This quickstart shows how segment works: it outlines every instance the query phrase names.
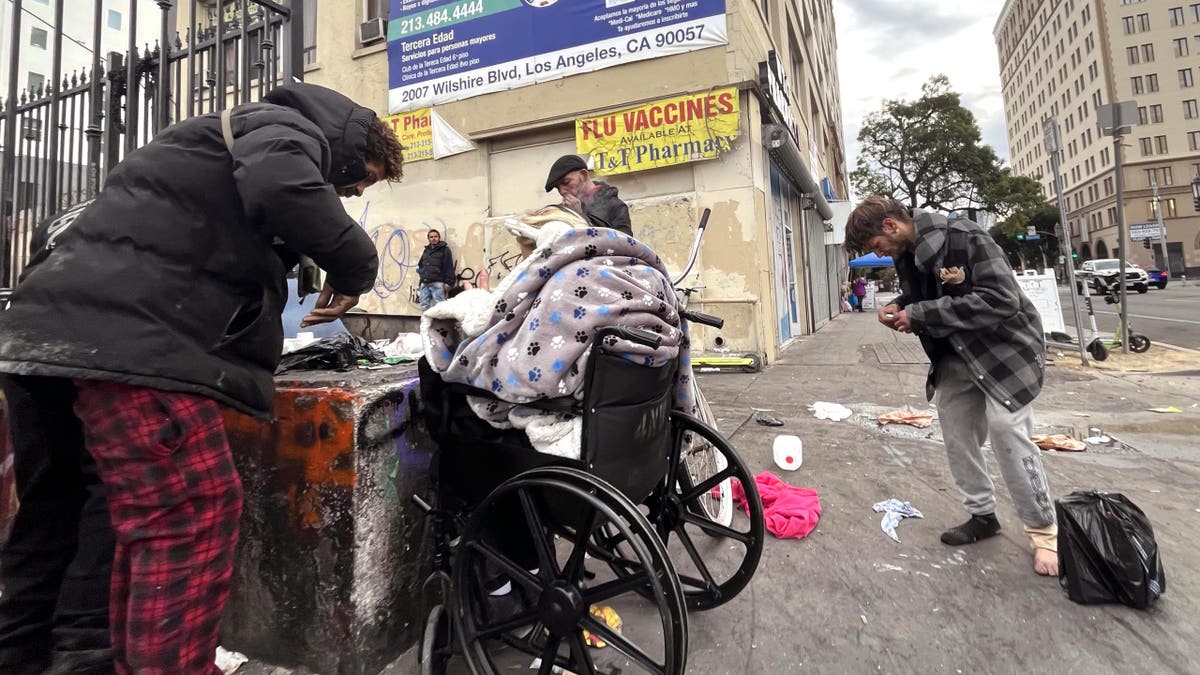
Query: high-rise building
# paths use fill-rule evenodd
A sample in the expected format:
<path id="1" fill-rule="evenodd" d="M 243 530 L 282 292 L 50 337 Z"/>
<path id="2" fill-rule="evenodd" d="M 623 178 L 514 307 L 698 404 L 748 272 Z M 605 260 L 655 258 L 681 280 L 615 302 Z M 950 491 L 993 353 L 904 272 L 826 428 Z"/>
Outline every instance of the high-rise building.
<path id="1" fill-rule="evenodd" d="M 1132 240 L 1126 258 L 1140 264 L 1169 268 L 1172 276 L 1200 273 L 1200 214 L 1193 202 L 1192 180 L 1200 174 L 1200 30 L 1200 3 L 1177 0 L 1007 0 L 993 29 L 999 55 L 1011 163 L 1016 173 L 1040 179 L 1047 198 L 1054 198 L 1052 165 L 1044 144 L 1043 123 L 1054 118 L 1060 126 L 1063 153 L 1061 171 L 1070 243 L 1082 259 L 1116 257 L 1119 249 L 1114 142 L 1100 131 L 1096 108 L 1114 102 L 1135 101 L 1139 117 L 1122 138 L 1125 222 L 1132 226 L 1157 222 L 1157 204 L 1161 204 L 1168 260 L 1164 260 L 1158 239 L 1149 250 L 1140 241 Z M 1153 198 L 1153 185 L 1158 184 L 1160 202 Z M 1147 229 L 1132 227 L 1136 237 Z"/>

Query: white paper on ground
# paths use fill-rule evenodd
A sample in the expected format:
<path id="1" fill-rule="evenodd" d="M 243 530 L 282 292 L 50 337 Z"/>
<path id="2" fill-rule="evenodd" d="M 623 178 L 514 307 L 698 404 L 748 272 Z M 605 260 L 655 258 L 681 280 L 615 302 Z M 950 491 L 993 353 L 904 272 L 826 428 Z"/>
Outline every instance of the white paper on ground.
<path id="1" fill-rule="evenodd" d="M 840 421 L 846 419 L 852 415 L 853 411 L 847 407 L 837 403 L 819 401 L 809 406 L 809 410 L 813 412 L 817 419 L 826 419 L 836 421 Z"/>

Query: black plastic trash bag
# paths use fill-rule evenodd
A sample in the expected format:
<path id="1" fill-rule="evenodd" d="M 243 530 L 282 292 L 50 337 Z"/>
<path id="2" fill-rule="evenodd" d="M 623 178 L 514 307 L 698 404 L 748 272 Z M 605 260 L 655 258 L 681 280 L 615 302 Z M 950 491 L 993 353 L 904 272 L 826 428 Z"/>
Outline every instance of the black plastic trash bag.
<path id="1" fill-rule="evenodd" d="M 275 374 L 293 370 L 347 370 L 355 368 L 361 359 L 379 363 L 386 357 L 363 338 L 347 333 L 340 334 L 320 340 L 283 356 Z"/>
<path id="2" fill-rule="evenodd" d="M 1084 604 L 1120 603 L 1143 610 L 1166 591 L 1166 581 L 1152 527 L 1142 510 L 1121 494 L 1077 491 L 1056 501 L 1059 532 L 1058 536 L 1060 583 L 1072 601 Z"/>

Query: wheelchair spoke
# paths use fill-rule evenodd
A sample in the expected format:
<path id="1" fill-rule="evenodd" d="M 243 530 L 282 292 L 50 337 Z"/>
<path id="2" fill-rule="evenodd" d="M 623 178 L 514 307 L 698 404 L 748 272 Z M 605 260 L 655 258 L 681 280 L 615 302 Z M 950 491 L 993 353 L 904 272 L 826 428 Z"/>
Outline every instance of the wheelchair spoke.
<path id="1" fill-rule="evenodd" d="M 540 567 L 539 572 L 543 579 L 553 579 L 559 572 L 554 552 L 549 542 L 547 531 L 544 526 L 537 508 L 527 490 L 521 489 L 518 493 L 528 524 L 532 529 Z"/>
<path id="2" fill-rule="evenodd" d="M 682 586 L 689 586 L 701 590 L 708 591 L 711 587 L 706 584 L 703 580 L 683 574 L 677 574 Z"/>
<path id="3" fill-rule="evenodd" d="M 565 579 L 572 581 L 579 579 L 581 575 L 589 540 L 593 532 L 596 515 L 595 509 L 591 509 L 584 521 L 584 526 L 579 528 L 576 532 L 573 541 L 573 548 L 569 558 L 562 571 Z"/>
<path id="4" fill-rule="evenodd" d="M 698 527 L 711 536 L 730 538 L 749 546 L 752 539 L 751 535 L 748 533 L 739 532 L 728 527 L 688 512 L 681 513 L 682 520 Z"/>
<path id="5" fill-rule="evenodd" d="M 497 565 L 514 581 L 537 593 L 541 593 L 544 589 L 542 582 L 529 572 L 513 562 L 490 546 L 481 542 L 473 541 L 468 543 L 469 547 L 473 548 L 493 563 Z"/>
<path id="6" fill-rule="evenodd" d="M 538 618 L 538 609 L 534 607 L 513 618 L 480 628 L 475 631 L 477 639 L 487 639 L 503 633 L 508 633 L 520 628 L 534 624 Z"/>
<path id="7" fill-rule="evenodd" d="M 557 636 L 552 635 L 548 637 L 546 645 L 541 654 L 541 663 L 538 671 L 539 675 L 551 675 L 556 664 L 558 648 L 561 642 L 561 638 Z"/>
<path id="8" fill-rule="evenodd" d="M 684 529 L 682 525 L 676 527 L 676 535 L 688 554 L 697 570 L 699 571 L 707 585 L 706 588 L 716 588 L 718 585 L 715 581 L 696 548 L 690 537 Z"/>
<path id="9" fill-rule="evenodd" d="M 605 624 L 588 615 L 583 618 L 586 630 L 598 636 L 611 647 L 620 652 L 646 670 L 652 673 L 665 674 L 665 667 L 659 665 L 649 656 L 638 647 L 614 631 Z"/>
<path id="10" fill-rule="evenodd" d="M 719 473 L 710 477 L 681 497 L 680 500 L 685 504 L 689 503 L 708 492 L 726 479 L 733 477 L 736 473 L 736 467 L 731 465 Z"/>
<path id="11" fill-rule="evenodd" d="M 599 604 L 630 591 L 636 590 L 641 587 L 648 586 L 648 575 L 643 574 L 623 577 L 609 581 L 587 590 L 584 595 L 585 601 L 588 606 Z"/>
<path id="12" fill-rule="evenodd" d="M 569 667 L 579 675 L 592 675 L 597 672 L 589 650 L 580 631 L 573 631 L 569 638 L 569 644 L 571 653 L 574 658 Z"/>

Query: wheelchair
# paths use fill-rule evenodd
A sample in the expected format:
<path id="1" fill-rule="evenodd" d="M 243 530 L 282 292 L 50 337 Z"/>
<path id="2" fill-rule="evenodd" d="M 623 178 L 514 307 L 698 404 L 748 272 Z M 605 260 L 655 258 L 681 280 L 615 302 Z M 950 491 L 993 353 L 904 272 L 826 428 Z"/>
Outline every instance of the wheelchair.
<path id="1" fill-rule="evenodd" d="M 582 418 L 582 446 L 579 460 L 536 452 L 523 431 L 495 429 L 475 416 L 466 403 L 467 395 L 495 399 L 491 392 L 444 381 L 423 359 L 420 363 L 422 413 L 437 448 L 431 466 L 432 494 L 412 498 L 432 522 L 434 570 L 425 583 L 426 607 L 431 607 L 417 654 L 422 673 L 462 672 L 491 673 L 536 667 L 537 673 L 684 673 L 687 659 L 688 612 L 715 608 L 734 598 L 750 581 L 758 565 L 764 540 L 762 505 L 746 465 L 719 432 L 694 417 L 672 409 L 677 360 L 664 367 L 644 367 L 608 350 L 618 337 L 657 348 L 661 340 L 656 333 L 618 325 L 595 331 L 581 398 L 543 399 L 527 405 L 557 414 Z M 746 495 L 748 515 L 739 511 L 728 525 L 716 522 L 705 508 L 705 498 L 729 479 L 739 480 Z M 697 475 L 680 456 L 698 446 L 722 456 L 713 475 Z"/>

